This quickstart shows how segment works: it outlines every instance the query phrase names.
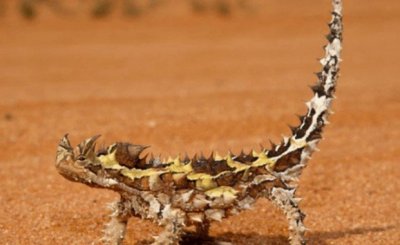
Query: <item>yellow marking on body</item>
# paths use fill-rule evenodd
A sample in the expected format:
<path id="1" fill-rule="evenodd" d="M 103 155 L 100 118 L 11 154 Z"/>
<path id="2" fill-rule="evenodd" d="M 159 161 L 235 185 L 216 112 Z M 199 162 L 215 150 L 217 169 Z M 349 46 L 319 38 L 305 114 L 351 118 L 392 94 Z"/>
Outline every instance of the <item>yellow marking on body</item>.
<path id="1" fill-rule="evenodd" d="M 187 175 L 187 178 L 190 180 L 208 179 L 213 179 L 217 178 L 222 175 L 231 172 L 229 171 L 224 171 L 222 172 L 221 172 L 216 175 L 212 175 L 204 173 L 191 173 Z"/>
<path id="2" fill-rule="evenodd" d="M 171 159 L 173 158 L 169 156 L 166 161 L 162 161 L 165 162 L 167 164 L 169 164 L 174 163 L 174 159 Z"/>
<path id="3" fill-rule="evenodd" d="M 163 169 L 150 168 L 148 169 L 127 169 L 125 168 L 121 170 L 121 174 L 132 179 L 140 178 L 145 177 L 157 176 L 162 174 L 168 172 L 167 170 Z"/>
<path id="4" fill-rule="evenodd" d="M 196 180 L 196 188 L 198 188 L 200 190 L 209 190 L 218 186 L 215 180 L 206 178 L 207 179 L 202 179 Z"/>
<path id="5" fill-rule="evenodd" d="M 124 167 L 120 165 L 116 159 L 115 154 L 116 154 L 116 150 L 113 151 L 113 152 L 106 155 L 102 155 L 96 158 L 101 162 L 101 164 L 102 166 L 107 169 L 123 169 Z"/>
<path id="6" fill-rule="evenodd" d="M 254 149 L 252 152 L 252 156 L 254 157 L 258 157 L 260 153 L 257 153 Z"/>
<path id="7" fill-rule="evenodd" d="M 191 173 L 187 175 L 187 179 L 196 181 L 196 187 L 201 190 L 209 190 L 214 188 L 217 187 L 217 184 L 215 180 L 213 179 L 217 178 L 222 175 L 229 172 L 230 171 L 225 171 L 213 176 L 208 174 L 202 173 Z"/>
<path id="8" fill-rule="evenodd" d="M 208 197 L 215 198 L 219 197 L 236 198 L 236 195 L 239 191 L 229 186 L 220 186 L 215 188 L 214 188 L 207 191 L 205 193 Z"/>
<path id="9" fill-rule="evenodd" d="M 234 161 L 230 155 L 229 154 L 226 158 L 227 164 L 229 167 L 236 169 L 233 172 L 235 173 L 247 170 L 248 169 L 252 166 L 244 164 L 243 164 L 237 161 Z"/>
<path id="10" fill-rule="evenodd" d="M 220 156 L 217 152 L 214 158 L 215 161 L 221 161 L 225 159 L 221 156 L 221 154 Z"/>
<path id="11" fill-rule="evenodd" d="M 263 151 L 259 153 L 253 151 L 252 155 L 255 157 L 257 157 L 257 160 L 253 161 L 251 165 L 253 167 L 257 167 L 267 165 L 270 167 L 272 167 L 275 163 L 275 161 L 267 157 L 266 153 L 267 152 Z"/>
<path id="12" fill-rule="evenodd" d="M 172 160 L 173 163 L 167 167 L 168 170 L 175 173 L 189 173 L 193 171 L 193 169 L 190 162 L 186 164 L 185 164 L 182 162 L 181 162 L 179 157 L 176 157 L 178 158 Z"/>

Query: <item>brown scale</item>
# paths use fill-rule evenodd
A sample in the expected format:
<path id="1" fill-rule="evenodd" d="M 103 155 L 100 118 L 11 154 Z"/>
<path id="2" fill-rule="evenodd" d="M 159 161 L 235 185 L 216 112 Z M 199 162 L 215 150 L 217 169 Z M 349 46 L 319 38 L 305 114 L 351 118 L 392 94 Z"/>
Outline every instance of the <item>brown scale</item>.
<path id="1" fill-rule="evenodd" d="M 117 180 L 118 182 L 126 184 L 126 185 L 135 189 L 145 191 L 150 190 L 148 180 L 148 178 L 132 179 L 128 177 L 121 174 L 120 171 L 121 170 L 113 169 L 108 169 L 103 171 L 108 178 L 112 178 Z"/>
<path id="2" fill-rule="evenodd" d="M 315 113 L 316 113 L 314 109 L 311 109 L 308 116 L 303 118 L 304 122 L 304 126 L 301 128 L 299 128 L 295 136 L 296 139 L 302 138 L 306 133 L 307 129 L 311 126 L 312 122 L 312 118 Z"/>
<path id="3" fill-rule="evenodd" d="M 270 173 L 266 168 L 265 166 L 262 166 L 255 168 L 251 171 L 254 173 L 254 176 L 267 174 L 271 174 Z"/>
<path id="4" fill-rule="evenodd" d="M 325 112 L 324 112 L 320 114 L 317 119 L 317 125 L 316 127 L 310 134 L 306 139 L 308 142 L 316 139 L 320 139 L 322 138 L 322 134 L 323 128 L 325 124 L 323 117 L 324 117 Z"/>
<path id="5" fill-rule="evenodd" d="M 256 185 L 258 186 L 255 186 L 249 189 L 248 191 L 248 195 L 253 198 L 256 199 L 260 196 L 262 189 L 260 186 L 261 185 Z"/>
<path id="6" fill-rule="evenodd" d="M 275 163 L 274 167 L 274 171 L 281 172 L 279 171 L 283 171 L 296 165 L 300 162 L 301 158 L 301 154 L 304 148 L 300 148 L 287 154 L 283 156 Z"/>
<path id="7" fill-rule="evenodd" d="M 278 178 L 277 179 L 270 181 L 264 181 L 264 182 L 257 185 L 254 185 L 250 187 L 245 195 L 240 198 L 241 199 L 243 199 L 248 195 L 253 198 L 256 199 L 264 195 L 265 192 L 270 193 L 273 187 L 274 188 L 283 188 L 287 189 L 287 187 L 283 181 Z"/>
<path id="8" fill-rule="evenodd" d="M 132 179 L 128 177 L 123 175 L 118 172 L 118 174 L 116 177 L 117 181 L 125 184 L 128 186 L 141 191 L 148 191 L 150 190 L 149 179 L 150 178 L 146 177 Z M 118 170 L 112 170 L 115 171 L 120 171 Z"/>
<path id="9" fill-rule="evenodd" d="M 186 176 L 186 174 L 182 173 L 175 173 L 177 174 L 172 174 L 174 175 L 174 179 L 173 179 L 175 186 L 176 189 L 195 189 L 195 181 L 188 180 Z"/>
<path id="10" fill-rule="evenodd" d="M 119 180 L 117 181 L 122 181 L 123 177 L 120 173 L 120 171 L 115 169 L 105 169 L 103 168 L 102 170 L 105 177 L 109 178 L 113 178 Z"/>
<path id="11" fill-rule="evenodd" d="M 186 178 L 186 174 L 182 173 L 164 173 L 160 175 L 160 176 L 163 192 L 168 193 L 174 190 L 183 189 L 187 189 L 194 188 L 194 182 L 193 184 Z"/>
<path id="12" fill-rule="evenodd" d="M 101 171 L 103 171 L 103 169 L 101 165 L 97 165 L 91 164 L 89 166 L 88 164 L 88 169 L 93 173 L 98 176 L 101 175 Z"/>
<path id="13" fill-rule="evenodd" d="M 226 160 L 216 161 L 213 158 L 209 163 L 211 167 L 211 175 L 216 175 L 222 172 L 227 171 L 233 171 L 234 169 L 228 166 Z"/>
<path id="14" fill-rule="evenodd" d="M 162 181 L 164 186 L 167 187 L 172 187 L 174 186 L 174 182 L 173 175 L 172 173 L 165 173 L 160 175 L 161 181 Z"/>
<path id="15" fill-rule="evenodd" d="M 193 172 L 197 173 L 201 173 L 208 174 L 212 176 L 217 175 L 222 172 L 228 171 L 229 173 L 224 174 L 219 177 L 215 179 L 219 186 L 231 186 L 235 185 L 238 181 L 243 180 L 245 172 L 234 173 L 235 168 L 233 168 L 228 165 L 226 160 L 215 160 L 212 153 L 211 156 L 207 159 L 202 156 L 198 159 L 195 155 L 193 159 L 192 164 Z M 256 158 L 249 154 L 245 154 L 242 152 L 239 156 L 231 155 L 232 158 L 236 161 L 245 164 L 251 164 Z"/>
<path id="16" fill-rule="evenodd" d="M 280 144 L 280 145 L 278 149 L 274 149 L 276 148 L 274 147 L 273 146 L 269 152 L 268 150 L 267 157 L 273 157 L 278 156 L 284 152 L 288 149 L 289 149 L 290 145 L 290 143 L 289 141 L 286 145 L 283 141 Z"/>
<path id="17" fill-rule="evenodd" d="M 149 166 L 146 162 L 145 158 L 140 159 L 139 157 L 142 151 L 149 147 L 150 146 L 138 145 L 131 144 L 129 143 L 119 142 L 117 143 L 116 144 L 116 150 L 115 157 L 118 163 L 121 165 L 131 169 L 134 168 L 143 169 L 148 167 Z"/>
<path id="18" fill-rule="evenodd" d="M 238 156 L 233 157 L 234 160 L 244 164 L 250 164 L 256 160 L 257 158 L 255 157 L 251 154 L 246 154 L 242 151 Z M 261 150 L 264 151 L 264 149 Z"/>
<path id="19" fill-rule="evenodd" d="M 311 90 L 312 88 L 313 93 L 318 95 L 318 97 L 324 96 L 328 96 L 329 95 L 325 92 L 324 85 L 323 83 L 321 83 L 314 85 L 310 86 Z"/>
<path id="20" fill-rule="evenodd" d="M 194 172 L 197 173 L 201 173 L 208 174 L 212 176 L 217 175 L 222 172 L 227 171 L 233 171 L 234 169 L 228 166 L 226 160 L 224 160 L 216 161 L 213 156 L 213 154 L 211 154 L 211 156 L 207 159 L 203 156 L 199 157 L 198 159 L 196 155 L 193 157 L 192 164 L 191 163 Z"/>
<path id="21" fill-rule="evenodd" d="M 221 162 L 225 165 L 224 169 L 219 169 L 218 173 L 217 174 L 223 171 L 229 171 L 229 173 L 224 174 L 215 179 L 218 185 L 221 186 L 235 186 L 237 183 L 242 182 L 247 182 L 252 180 L 255 176 L 254 173 L 253 175 L 254 170 L 253 168 L 235 173 L 234 172 L 235 169 L 228 166 L 225 159 L 219 162 Z M 232 158 L 235 161 L 239 162 L 243 164 L 251 165 L 257 158 L 249 154 L 244 154 L 243 151 L 240 155 L 236 156 L 233 155 Z M 270 173 L 264 168 L 266 167 L 260 167 L 266 171 L 262 173 Z M 263 174 L 261 173 L 255 173 L 258 174 Z"/>
<path id="22" fill-rule="evenodd" d="M 234 186 L 238 181 L 240 179 L 237 174 L 235 174 L 232 172 L 225 174 L 217 178 L 216 177 L 216 181 L 218 185 L 219 186 Z"/>
<path id="23" fill-rule="evenodd" d="M 202 156 L 199 158 L 198 159 L 196 154 L 193 158 L 191 165 L 193 169 L 194 172 L 198 173 L 202 173 L 211 174 L 211 172 L 212 172 L 210 163 Z"/>

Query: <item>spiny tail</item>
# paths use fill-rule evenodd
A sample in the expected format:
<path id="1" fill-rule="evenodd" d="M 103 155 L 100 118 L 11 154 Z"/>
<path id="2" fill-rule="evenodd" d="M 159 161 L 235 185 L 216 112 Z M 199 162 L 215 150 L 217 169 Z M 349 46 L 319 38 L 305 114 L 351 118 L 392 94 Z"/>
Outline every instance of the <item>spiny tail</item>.
<path id="1" fill-rule="evenodd" d="M 341 0 L 332 0 L 333 9 L 332 14 L 332 19 L 329 24 L 330 32 L 327 36 L 328 43 L 325 47 L 325 56 L 319 61 L 322 65 L 322 70 L 317 73 L 318 80 L 315 85 L 311 87 L 314 94 L 313 98 L 306 103 L 308 110 L 304 116 L 300 116 L 301 124 L 297 127 L 291 128 L 293 135 L 289 138 L 285 138 L 283 142 L 268 152 L 268 156 L 276 159 L 275 171 L 284 172 L 283 176 L 287 176 L 290 180 L 295 180 L 305 166 L 312 153 L 317 149 L 316 146 L 322 137 L 322 130 L 328 122 L 327 117 L 331 113 L 330 109 L 334 95 L 336 84 L 338 78 L 340 58 L 340 54 L 342 47 L 342 32 L 343 28 L 342 21 L 342 4 Z M 283 161 L 278 161 L 281 159 L 286 159 Z"/>

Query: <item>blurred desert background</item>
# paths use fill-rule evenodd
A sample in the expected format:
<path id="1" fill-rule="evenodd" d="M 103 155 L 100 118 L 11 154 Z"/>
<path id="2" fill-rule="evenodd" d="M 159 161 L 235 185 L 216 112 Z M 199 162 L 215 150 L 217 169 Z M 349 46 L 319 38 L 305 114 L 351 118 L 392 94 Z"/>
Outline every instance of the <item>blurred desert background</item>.
<path id="1" fill-rule="evenodd" d="M 91 135 L 102 134 L 101 142 L 106 145 L 118 140 L 151 145 L 150 151 L 164 156 L 187 152 L 191 154 L 202 151 L 207 155 L 213 150 L 221 152 L 259 149 L 259 143 L 268 146 L 268 139 L 279 141 L 282 135 L 289 135 L 288 124 L 297 125 L 296 115 L 305 113 L 304 103 L 312 94 L 308 86 L 316 80 L 314 73 L 320 69 L 317 59 L 322 56 L 330 13 L 330 1 L 303 0 L 193 1 L 176 0 L 152 1 L 136 1 L 132 8 L 119 1 L 111 8 L 94 6 L 95 1 L 60 1 L 62 6 L 40 0 L 34 8 L 15 0 L 2 1 L 0 7 L 0 244 L 98 244 L 109 213 L 106 204 L 117 199 L 118 194 L 69 182 L 56 172 L 54 165 L 56 144 L 66 132 L 74 145 Z M 311 244 L 397 244 L 400 240 L 400 81 L 400 0 L 373 1 L 344 0 L 344 47 L 342 69 L 331 124 L 325 129 L 325 138 L 301 178 L 299 192 L 303 199 L 301 206 L 306 215 L 307 238 Z M 254 208 L 211 226 L 211 236 L 237 244 L 287 244 L 287 223 L 283 214 L 266 200 L 259 200 Z M 157 225 L 138 219 L 130 219 L 125 245 L 149 239 L 161 230 Z"/>

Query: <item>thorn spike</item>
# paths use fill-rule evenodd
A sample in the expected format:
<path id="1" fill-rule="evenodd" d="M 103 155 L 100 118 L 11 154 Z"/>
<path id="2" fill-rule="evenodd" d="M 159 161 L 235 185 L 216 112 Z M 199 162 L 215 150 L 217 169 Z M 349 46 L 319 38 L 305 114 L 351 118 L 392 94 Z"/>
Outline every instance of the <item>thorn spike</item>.
<path id="1" fill-rule="evenodd" d="M 297 127 L 290 125 L 287 126 L 290 128 L 290 129 L 293 135 L 297 132 Z"/>
<path id="2" fill-rule="evenodd" d="M 208 159 L 209 162 L 212 162 L 214 159 L 214 151 L 211 151 L 211 153 Z"/>
<path id="3" fill-rule="evenodd" d="M 202 151 L 200 154 L 200 160 L 206 160 L 205 156 L 204 155 Z"/>
<path id="4" fill-rule="evenodd" d="M 183 161 L 184 162 L 186 163 L 190 161 L 190 159 L 186 151 L 185 154 Z"/>
<path id="5" fill-rule="evenodd" d="M 271 150 L 274 150 L 276 148 L 276 144 L 270 140 L 269 141 L 271 146 Z"/>

